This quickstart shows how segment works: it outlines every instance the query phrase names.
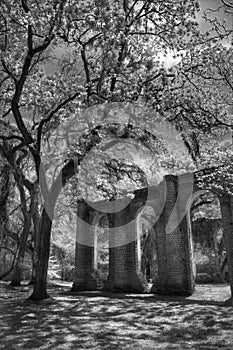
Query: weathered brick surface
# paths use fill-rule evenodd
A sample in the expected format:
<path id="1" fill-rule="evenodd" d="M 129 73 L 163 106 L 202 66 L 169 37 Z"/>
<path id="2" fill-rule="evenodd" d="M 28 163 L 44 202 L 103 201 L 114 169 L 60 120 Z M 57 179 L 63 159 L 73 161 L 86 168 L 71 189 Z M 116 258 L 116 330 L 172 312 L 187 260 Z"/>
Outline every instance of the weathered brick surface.
<path id="1" fill-rule="evenodd" d="M 142 292 L 144 289 L 144 285 L 136 272 L 137 268 L 136 263 L 136 222 L 135 220 L 130 223 L 126 224 L 124 223 L 126 222 L 125 218 L 127 215 L 127 211 L 128 210 L 112 214 L 109 215 L 110 233 L 109 237 L 110 241 L 109 256 L 109 275 L 107 280 L 104 286 L 104 290 L 120 292 Z"/>
<path id="2" fill-rule="evenodd" d="M 164 183 L 159 185 L 157 189 L 150 191 L 147 203 L 153 207 L 157 221 L 154 226 L 157 243 L 158 272 L 153 281 L 152 291 L 156 293 L 189 295 L 193 293 L 194 289 L 194 277 L 193 260 L 191 242 L 191 230 L 189 221 L 186 215 L 181 221 L 179 219 L 187 204 L 187 193 L 189 177 L 182 176 L 181 187 L 179 187 L 177 176 L 165 176 Z M 133 201 L 123 210 L 115 210 L 113 214 L 108 214 L 109 228 L 109 275 L 104 286 L 104 290 L 127 292 L 139 292 L 143 291 L 145 286 L 142 281 L 137 272 L 136 249 L 136 217 L 138 213 L 146 203 L 144 198 L 141 202 L 137 195 Z M 75 267 L 74 290 L 84 290 L 96 289 L 96 281 L 93 274 L 94 258 L 94 247 L 93 249 L 94 230 L 92 226 L 88 226 L 81 221 L 78 225 L 77 230 L 77 237 Z M 92 224 L 93 218 L 91 211 L 83 201 L 79 206 L 79 217 L 83 218 L 83 222 Z M 176 221 L 180 222 L 177 228 L 175 225 Z M 165 186 L 167 189 L 167 195 L 164 189 Z M 146 191 L 141 191 L 142 194 Z"/>
<path id="3" fill-rule="evenodd" d="M 229 280 L 231 288 L 231 292 L 233 295 L 233 241 L 233 219 L 232 215 L 233 209 L 233 198 L 230 194 L 226 194 L 219 197 L 220 200 L 222 217 L 224 237 L 225 241 L 227 254 L 228 264 L 228 268 Z"/>
<path id="4" fill-rule="evenodd" d="M 75 266 L 74 281 L 72 289 L 73 291 L 88 290 L 97 290 L 97 284 L 96 277 L 94 271 L 94 228 L 91 224 L 92 219 L 91 214 L 87 207 L 85 202 L 79 202 L 78 209 L 78 213 L 76 233 L 76 241 L 75 262 Z"/>
<path id="5" fill-rule="evenodd" d="M 186 215 L 176 228 L 175 223 L 180 215 L 179 210 L 182 210 L 183 202 L 182 193 L 178 201 L 175 212 L 173 210 L 177 201 L 178 187 L 177 177 L 173 176 L 166 176 L 167 188 L 167 199 L 162 213 L 155 227 L 158 245 L 158 277 L 153 283 L 152 291 L 156 293 L 169 294 L 179 294 L 188 295 L 193 293 L 194 289 L 194 280 L 193 261 L 191 251 L 191 234 L 188 220 Z M 173 216 L 174 226 L 171 232 L 166 229 L 169 220 L 171 220 L 171 213 Z"/>

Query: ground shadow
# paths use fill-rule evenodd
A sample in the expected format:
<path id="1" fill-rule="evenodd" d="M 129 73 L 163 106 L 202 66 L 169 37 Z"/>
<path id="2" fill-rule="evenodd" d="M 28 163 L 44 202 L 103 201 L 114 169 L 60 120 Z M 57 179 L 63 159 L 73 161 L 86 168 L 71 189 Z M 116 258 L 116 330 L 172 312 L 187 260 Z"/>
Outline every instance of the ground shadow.
<path id="1" fill-rule="evenodd" d="M 10 291 L 3 290 L 0 294 L 1 309 L 0 320 L 0 349 L 75 349 L 110 350 L 172 349 L 197 349 L 201 350 L 224 349 L 233 349 L 233 309 L 229 307 L 223 307 L 223 301 L 205 300 L 196 300 L 178 297 L 166 297 L 154 295 L 138 295 L 102 293 L 70 293 L 67 287 L 50 287 L 50 294 L 54 297 L 37 304 L 25 299 L 30 293 L 30 289 L 25 289 Z"/>

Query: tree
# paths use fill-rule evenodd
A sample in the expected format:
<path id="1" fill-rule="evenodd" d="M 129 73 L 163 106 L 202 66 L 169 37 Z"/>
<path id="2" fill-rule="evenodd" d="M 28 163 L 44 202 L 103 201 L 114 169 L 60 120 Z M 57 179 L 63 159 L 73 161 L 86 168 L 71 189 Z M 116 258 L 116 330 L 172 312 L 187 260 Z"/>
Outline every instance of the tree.
<path id="1" fill-rule="evenodd" d="M 151 97 L 148 91 L 148 84 L 154 82 L 153 100 L 155 104 L 166 85 L 166 74 L 159 63 L 159 55 L 169 50 L 185 48 L 192 33 L 196 32 L 195 13 L 199 6 L 197 1 L 119 1 L 79 1 L 79 7 L 76 1 L 57 0 L 29 1 L 3 0 L 0 5 L 1 75 L 1 119 L 7 123 L 8 131 L 6 135 L 1 134 L 1 141 L 10 143 L 13 154 L 13 169 L 18 158 L 19 178 L 23 181 L 22 186 L 32 190 L 35 195 L 31 196 L 32 216 L 38 220 L 36 238 L 37 264 L 35 284 L 32 299 L 39 300 L 47 297 L 46 284 L 52 220 L 45 208 L 38 209 L 39 193 L 38 186 L 41 179 L 41 158 L 43 151 L 43 143 L 53 129 L 63 120 L 76 113 L 82 108 L 86 108 L 92 105 L 111 101 L 132 101 Z M 26 153 L 33 166 L 33 172 L 28 176 L 20 165 Z M 73 172 L 74 165 L 70 160 L 62 171 L 62 185 Z M 90 131 L 90 142 L 94 143 L 96 128 Z M 87 152 L 93 146 L 88 142 L 81 147 Z M 56 197 L 56 184 L 49 191 Z M 59 50 L 66 54 L 61 58 L 57 57 Z M 6 159 L 10 154 L 6 149 Z M 97 134 L 97 140 L 102 139 Z M 82 153 L 79 162 L 84 157 Z"/>
<path id="2" fill-rule="evenodd" d="M 232 98 L 233 86 L 232 55 L 232 44 L 230 40 L 232 30 L 227 21 L 221 22 L 216 18 L 211 18 L 212 12 L 216 15 L 216 11 L 225 10 L 226 15 L 232 12 L 232 5 L 222 0 L 222 6 L 215 10 L 211 10 L 204 16 L 211 26 L 209 31 L 200 36 L 196 43 L 186 50 L 180 63 L 176 70 L 176 76 L 166 92 L 166 96 L 163 102 L 162 109 L 170 121 L 174 123 L 181 132 L 185 140 L 187 146 L 191 151 L 197 167 L 197 181 L 200 186 L 217 194 L 220 200 L 224 222 L 224 230 L 227 253 L 229 257 L 229 276 L 232 295 L 233 293 L 233 259 L 232 228 L 230 223 L 232 222 L 232 196 L 233 192 L 232 183 L 233 170 L 232 165 Z M 231 298 L 228 303 L 233 303 Z"/>

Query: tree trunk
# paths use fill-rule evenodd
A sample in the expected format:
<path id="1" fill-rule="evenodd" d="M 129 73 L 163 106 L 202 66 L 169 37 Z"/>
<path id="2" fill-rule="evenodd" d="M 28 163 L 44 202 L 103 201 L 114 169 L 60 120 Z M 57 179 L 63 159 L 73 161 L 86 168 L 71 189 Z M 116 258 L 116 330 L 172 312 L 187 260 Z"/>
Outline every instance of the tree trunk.
<path id="1" fill-rule="evenodd" d="M 19 251 L 17 259 L 15 266 L 14 272 L 11 283 L 11 286 L 20 286 L 21 280 L 21 271 L 24 259 L 25 253 L 27 246 L 27 242 L 29 234 L 31 224 L 31 220 L 29 216 L 28 216 L 26 217 L 25 218 L 24 227 L 23 229 L 22 236 L 19 248 Z"/>
<path id="2" fill-rule="evenodd" d="M 10 284 L 12 287 L 16 287 L 21 285 L 21 270 L 22 260 L 21 262 L 18 258 L 17 261 L 15 265 L 14 270 L 13 276 Z"/>
<path id="3" fill-rule="evenodd" d="M 34 289 L 32 294 L 29 299 L 33 300 L 38 301 L 49 298 L 46 287 L 47 285 L 47 280 L 48 264 L 50 252 L 50 244 L 52 225 L 52 220 L 55 204 L 60 192 L 62 188 L 66 183 L 69 178 L 74 175 L 74 162 L 72 161 L 65 165 L 65 166 L 59 174 L 51 187 L 50 191 L 48 193 L 45 176 L 43 172 L 40 168 L 40 161 L 38 161 L 37 168 L 37 172 L 40 176 L 40 187 L 45 189 L 43 194 L 45 203 L 40 219 L 39 229 L 37 230 L 34 226 L 35 238 L 35 247 L 36 261 L 35 280 Z M 35 217 L 34 221 L 35 223 L 37 219 Z"/>
<path id="4" fill-rule="evenodd" d="M 29 298 L 33 300 L 38 301 L 49 298 L 46 287 L 47 283 L 47 275 L 48 265 L 50 250 L 50 241 L 52 225 L 52 221 L 48 215 L 45 209 L 43 209 L 41 217 L 39 231 L 38 238 L 36 246 L 36 270 L 34 288 L 32 295 Z"/>
<path id="5" fill-rule="evenodd" d="M 34 183 L 34 193 L 33 212 L 32 216 L 33 228 L 33 240 L 34 246 L 32 243 L 31 252 L 32 266 L 32 270 L 31 281 L 30 279 L 29 285 L 34 285 L 35 281 L 36 271 L 36 255 L 37 253 L 36 248 L 38 245 L 38 241 L 40 226 L 40 188 L 38 183 Z"/>
<path id="6" fill-rule="evenodd" d="M 16 258 L 16 254 L 13 252 L 12 251 L 12 250 L 8 248 L 4 248 L 5 251 L 7 251 L 7 250 L 11 252 L 12 253 L 14 257 L 11 263 L 11 264 L 10 268 L 6 271 L 5 270 L 5 265 L 3 270 L 4 271 L 0 276 L 0 280 L 1 280 L 7 276 L 14 268 L 14 266 Z M 1 247 L 0 249 L 1 251 Z"/>
<path id="7" fill-rule="evenodd" d="M 35 254 L 34 250 L 32 253 L 32 270 L 31 279 L 29 283 L 29 285 L 34 285 L 35 281 L 36 269 Z"/>
<path id="8" fill-rule="evenodd" d="M 229 280 L 231 291 L 231 298 L 227 301 L 229 304 L 233 304 L 233 197 L 229 195 L 224 195 L 219 198 L 220 200 L 222 215 L 224 233 L 224 237 L 227 254 L 228 264 L 228 268 Z"/>

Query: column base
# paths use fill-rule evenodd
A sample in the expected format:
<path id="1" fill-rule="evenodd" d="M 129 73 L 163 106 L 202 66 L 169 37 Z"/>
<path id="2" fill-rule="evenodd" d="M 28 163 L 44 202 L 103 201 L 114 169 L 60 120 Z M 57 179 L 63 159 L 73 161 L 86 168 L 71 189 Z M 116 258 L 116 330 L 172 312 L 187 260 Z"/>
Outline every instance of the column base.
<path id="1" fill-rule="evenodd" d="M 225 306 L 233 306 L 233 297 L 231 297 L 224 302 Z"/>
<path id="2" fill-rule="evenodd" d="M 191 286 L 183 286 L 165 285 L 159 285 L 158 283 L 154 282 L 151 289 L 151 293 L 163 295 L 168 295 L 173 296 L 177 295 L 178 296 L 190 296 L 194 293 L 195 289 L 195 285 Z"/>
<path id="3" fill-rule="evenodd" d="M 94 275 L 94 273 L 86 273 L 85 276 L 75 278 L 73 285 L 71 289 L 72 292 L 79 291 L 94 291 L 98 290 L 97 284 L 97 280 Z"/>
<path id="4" fill-rule="evenodd" d="M 103 290 L 115 293 L 142 293 L 146 291 L 147 286 L 143 280 L 135 273 L 135 274 L 128 279 L 115 279 L 114 276 L 109 276 L 107 280 L 104 285 Z"/>

